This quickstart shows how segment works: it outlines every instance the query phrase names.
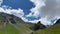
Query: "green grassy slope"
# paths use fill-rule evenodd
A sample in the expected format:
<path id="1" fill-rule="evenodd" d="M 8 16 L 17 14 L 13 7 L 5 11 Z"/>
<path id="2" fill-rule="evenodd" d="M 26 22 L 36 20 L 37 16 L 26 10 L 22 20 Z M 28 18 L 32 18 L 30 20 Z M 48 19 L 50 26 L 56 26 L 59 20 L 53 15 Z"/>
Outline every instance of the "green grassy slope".
<path id="1" fill-rule="evenodd" d="M 30 23 L 26 23 L 22 21 L 22 20 L 17 17 L 13 16 L 12 17 L 6 14 L 0 14 L 0 34 L 56 34 L 60 34 L 60 23 L 56 23 L 56 24 L 50 27 L 44 29 L 40 29 L 36 31 L 33 31 L 28 28 L 34 25 Z M 8 19 L 13 19 L 14 21 L 15 23 L 16 21 L 16 24 L 12 24 L 11 22 L 12 21 Z M 34 33 L 32 33 L 32 32 L 33 32 Z"/>
<path id="2" fill-rule="evenodd" d="M 6 14 L 1 14 L 0 12 L 0 34 L 30 34 L 32 32 L 28 27 L 29 24 L 25 23 L 20 19 L 18 17 L 14 17 L 15 20 L 13 21 L 16 21 L 16 24 L 12 24 L 11 21 L 12 20 L 8 20 L 12 18 L 12 17 Z"/>
<path id="3" fill-rule="evenodd" d="M 20 24 L 22 23 L 14 25 L 12 24 L 0 25 L 0 34 L 30 34 L 32 32 L 28 27 L 26 24 Z"/>
<path id="4" fill-rule="evenodd" d="M 0 34 L 20 34 L 19 30 L 18 30 L 13 26 L 11 24 L 7 24 L 7 26 L 5 26 L 1 29 L 3 30 L 0 30 Z"/>
<path id="5" fill-rule="evenodd" d="M 37 31 L 34 32 L 34 34 L 60 34 L 60 23 L 58 23 L 52 26 L 41 30 L 41 29 Z"/>

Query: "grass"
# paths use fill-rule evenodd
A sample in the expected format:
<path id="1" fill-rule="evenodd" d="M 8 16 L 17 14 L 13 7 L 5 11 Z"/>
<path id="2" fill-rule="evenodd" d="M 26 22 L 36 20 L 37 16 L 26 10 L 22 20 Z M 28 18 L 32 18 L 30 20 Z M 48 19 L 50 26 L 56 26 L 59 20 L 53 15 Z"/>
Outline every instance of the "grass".
<path id="1" fill-rule="evenodd" d="M 32 32 L 28 27 L 28 25 L 20 23 L 20 24 L 15 25 L 17 26 L 17 30 L 18 28 L 21 33 L 22 34 L 28 34 Z"/>
<path id="2" fill-rule="evenodd" d="M 15 25 L 8 23 L 9 24 L 5 24 L 4 21 L 3 23 L 4 17 L 0 16 L 0 34 L 27 34 L 31 33 L 31 31 L 28 27 L 28 25 L 21 23 L 19 22 L 21 21 L 17 22 L 17 24 L 13 24 Z M 10 22 L 10 21 L 9 20 L 9 22 Z"/>
<path id="3" fill-rule="evenodd" d="M 14 24 L 7 23 L 9 24 L 3 25 L 5 24 L 0 22 L 0 27 L 1 25 L 0 30 L 0 34 L 27 34 L 31 33 L 31 31 L 27 26 L 26 24 L 21 24 L 23 23 L 12 25 Z"/>
<path id="4" fill-rule="evenodd" d="M 1 26 L 0 29 L 0 34 L 29 34 L 31 31 L 27 26 L 26 24 L 17 24 L 15 25 L 11 24 L 8 24 L 4 25 L 0 25 Z"/>
<path id="5" fill-rule="evenodd" d="M 0 30 L 0 34 L 20 34 L 19 30 L 18 30 L 13 26 L 10 24 L 8 24 L 8 25 L 2 28 L 2 30 Z"/>
<path id="6" fill-rule="evenodd" d="M 1 25 L 1 21 L 0 24 L 0 34 L 30 34 L 32 32 L 28 27 L 26 24 L 21 24 L 23 23 L 18 24 L 20 23 L 13 25 L 8 23 L 8 24 L 5 25 L 7 26 L 2 25 L 3 23 Z M 44 29 L 40 29 L 36 31 L 33 32 L 33 34 L 60 34 L 60 23 L 56 24 L 50 27 Z"/>
<path id="7" fill-rule="evenodd" d="M 60 34 L 60 23 L 58 24 L 56 24 L 52 26 L 41 30 L 41 29 L 37 31 L 34 32 L 34 34 Z"/>
<path id="8" fill-rule="evenodd" d="M 1 21 L 4 20 L 0 15 L 0 34 L 29 34 L 33 31 L 31 30 L 30 30 L 28 26 L 31 26 L 31 24 L 29 25 L 30 24 L 21 23 L 19 22 L 21 21 L 17 22 L 18 23 L 14 25 L 9 23 L 4 25 L 4 22 Z M 36 31 L 33 32 L 33 34 L 60 34 L 60 23 L 58 23 L 50 27 L 44 29 L 40 29 Z"/>

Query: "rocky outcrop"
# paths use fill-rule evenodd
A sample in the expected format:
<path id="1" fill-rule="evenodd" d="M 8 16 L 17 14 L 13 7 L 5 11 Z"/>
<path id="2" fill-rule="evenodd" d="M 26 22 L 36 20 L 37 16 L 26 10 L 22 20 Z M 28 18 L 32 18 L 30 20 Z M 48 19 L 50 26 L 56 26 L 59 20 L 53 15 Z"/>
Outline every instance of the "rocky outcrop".
<path id="1" fill-rule="evenodd" d="M 34 31 L 41 29 L 43 29 L 47 27 L 42 24 L 41 24 L 40 20 L 37 24 L 35 24 L 29 28 L 32 29 Z"/>

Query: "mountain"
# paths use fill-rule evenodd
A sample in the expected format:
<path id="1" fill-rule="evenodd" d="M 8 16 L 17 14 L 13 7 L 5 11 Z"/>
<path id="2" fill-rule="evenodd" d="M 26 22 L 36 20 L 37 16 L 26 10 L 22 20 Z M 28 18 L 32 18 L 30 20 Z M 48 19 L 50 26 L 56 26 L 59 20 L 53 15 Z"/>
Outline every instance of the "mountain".
<path id="1" fill-rule="evenodd" d="M 56 22 L 57 23 L 52 26 L 48 27 L 44 29 L 40 29 L 32 33 L 35 34 L 60 34 L 60 19 Z"/>
<path id="2" fill-rule="evenodd" d="M 38 24 L 28 23 L 30 22 L 25 22 L 20 18 L 13 15 L 11 15 L 4 13 L 1 12 L 0 15 L 0 34 L 60 34 L 60 19 L 58 20 L 57 20 L 56 24 L 52 25 L 54 26 L 46 27 L 42 24 L 41 24 L 40 20 L 39 22 L 36 23 Z"/>
<path id="3" fill-rule="evenodd" d="M 13 15 L 11 15 L 4 13 L 0 13 L 0 34 L 29 34 L 33 31 L 29 29 L 29 27 L 33 26 L 34 24 L 26 22 L 25 22 L 20 18 Z"/>
<path id="4" fill-rule="evenodd" d="M 31 23 L 30 22 L 25 22 L 22 19 L 13 15 L 8 14 L 0 12 L 0 29 L 1 29 L 0 34 L 2 34 L 2 33 L 5 34 L 5 33 L 8 33 L 9 34 L 11 33 L 11 34 L 15 34 L 15 33 L 22 34 L 23 32 L 24 34 L 30 34 L 32 31 L 35 31 L 41 29 L 42 27 L 41 26 L 44 26 L 40 23 L 40 21 L 37 24 Z M 17 30 L 18 32 L 14 31 Z M 7 31 L 8 30 L 8 31 Z M 10 30 L 10 31 L 9 30 Z M 13 31 L 12 30 L 13 30 Z M 6 31 L 6 32 L 5 31 Z M 12 31 L 12 32 L 11 31 Z M 13 32 L 13 33 L 12 33 Z M 20 33 L 19 33 L 20 32 Z"/>
<path id="5" fill-rule="evenodd" d="M 10 23 L 14 23 L 13 24 L 19 21 L 23 23 L 25 22 L 21 19 L 13 15 L 11 15 L 4 13 L 0 13 L 0 18 L 2 18 L 4 23 L 5 20 L 9 21 L 8 20 L 12 22 Z"/>
<path id="6" fill-rule="evenodd" d="M 45 25 L 41 24 L 40 20 L 39 22 L 36 23 L 38 24 L 34 24 L 34 25 L 30 27 L 31 30 L 36 31 L 40 29 L 45 29 L 47 27 Z"/>

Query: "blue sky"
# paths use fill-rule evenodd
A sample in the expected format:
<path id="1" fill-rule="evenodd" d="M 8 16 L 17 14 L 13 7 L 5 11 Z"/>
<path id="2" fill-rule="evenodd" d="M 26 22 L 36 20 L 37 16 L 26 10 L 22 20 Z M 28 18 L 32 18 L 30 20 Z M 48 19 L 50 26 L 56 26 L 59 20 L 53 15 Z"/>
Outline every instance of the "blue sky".
<path id="1" fill-rule="evenodd" d="M 29 10 L 33 7 L 35 7 L 35 5 L 31 2 L 28 0 L 4 0 L 2 4 L 3 5 L 11 6 L 13 10 L 14 9 L 22 8 L 20 9 L 24 10 L 25 15 L 29 14 L 31 12 Z"/>
<path id="2" fill-rule="evenodd" d="M 0 0 L 1 1 L 0 4 L 0 12 L 2 12 L 15 15 L 16 16 L 27 22 L 36 23 L 39 21 L 41 21 L 42 24 L 47 25 L 53 25 L 57 20 L 58 19 L 60 18 L 60 0 Z M 10 9 L 10 7 L 11 7 L 11 8 Z"/>
<path id="3" fill-rule="evenodd" d="M 30 9 L 35 7 L 34 3 L 29 0 L 3 0 L 3 4 L 2 2 L 1 6 L 5 5 L 13 8 L 10 9 L 18 9 L 18 8 L 22 9 L 24 13 L 24 16 L 27 20 L 28 18 L 28 21 L 38 20 L 42 17 L 37 17 L 37 18 L 33 16 L 27 17 L 25 16 L 32 12 L 30 10 Z M 20 16 L 20 15 L 19 14 L 19 16 Z"/>

